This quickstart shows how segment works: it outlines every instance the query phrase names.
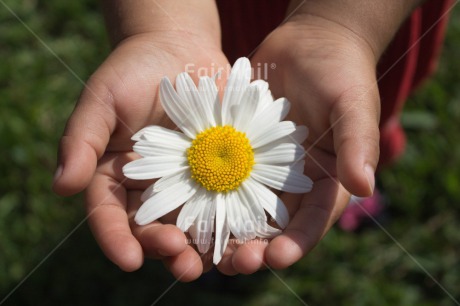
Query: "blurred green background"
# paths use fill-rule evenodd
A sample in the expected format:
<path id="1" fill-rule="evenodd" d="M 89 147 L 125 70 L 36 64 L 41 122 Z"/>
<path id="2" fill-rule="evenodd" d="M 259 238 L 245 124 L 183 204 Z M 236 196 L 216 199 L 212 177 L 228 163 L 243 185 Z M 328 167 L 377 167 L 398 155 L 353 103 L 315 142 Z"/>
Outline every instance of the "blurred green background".
<path id="1" fill-rule="evenodd" d="M 56 0 L 4 1 L 12 9 L 12 13 L 0 2 L 0 293 L 0 305 L 152 305 L 188 304 L 193 305 L 303 305 L 299 298 L 309 305 L 456 305 L 446 292 L 460 300 L 460 136 L 460 9 L 456 7 L 452 15 L 440 66 L 436 75 L 409 101 L 403 115 L 409 141 L 406 153 L 395 166 L 382 172 L 378 184 L 385 190 L 388 203 L 382 225 L 426 271 L 422 268 L 378 226 L 369 226 L 356 233 L 346 233 L 335 227 L 309 256 L 289 269 L 272 273 L 266 270 L 251 276 L 223 277 L 214 271 L 189 284 L 176 283 L 159 262 L 147 262 L 140 271 L 125 274 L 104 258 L 85 224 L 81 196 L 66 199 L 55 196 L 50 189 L 55 163 L 58 139 L 83 85 L 50 51 L 55 52 L 82 80 L 86 80 L 108 53 L 109 49 L 97 3 L 93 0 L 68 1 Z M 442 285 L 444 290 L 430 278 L 427 272 Z M 17 20 L 15 13 L 26 25 Z"/>

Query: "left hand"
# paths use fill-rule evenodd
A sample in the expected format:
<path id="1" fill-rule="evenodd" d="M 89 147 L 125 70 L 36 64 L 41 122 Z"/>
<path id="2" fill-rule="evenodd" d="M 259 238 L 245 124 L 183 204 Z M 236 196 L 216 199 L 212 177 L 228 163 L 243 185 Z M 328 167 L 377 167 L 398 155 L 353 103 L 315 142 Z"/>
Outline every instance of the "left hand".
<path id="1" fill-rule="evenodd" d="M 305 256 L 322 238 L 339 217 L 349 201 L 350 193 L 360 196 L 371 196 L 374 186 L 374 172 L 378 163 L 379 151 L 379 128 L 380 102 L 375 74 L 376 60 L 372 49 L 358 36 L 347 28 L 330 20 L 311 16 L 306 19 L 302 18 L 291 18 L 287 23 L 276 29 L 262 45 L 252 60 L 254 67 L 259 63 L 276 63 L 276 68 L 267 76 L 274 98 L 284 96 L 292 103 L 290 120 L 308 127 L 310 131 L 309 137 L 304 145 L 307 153 L 305 173 L 313 179 L 314 185 L 310 193 L 303 195 L 282 193 L 280 197 L 287 206 L 291 216 L 291 221 L 281 235 L 266 243 L 259 241 L 250 241 L 242 245 L 235 244 L 228 249 L 218 268 L 225 274 L 243 273 L 247 275 L 267 266 L 277 269 L 286 268 Z"/>

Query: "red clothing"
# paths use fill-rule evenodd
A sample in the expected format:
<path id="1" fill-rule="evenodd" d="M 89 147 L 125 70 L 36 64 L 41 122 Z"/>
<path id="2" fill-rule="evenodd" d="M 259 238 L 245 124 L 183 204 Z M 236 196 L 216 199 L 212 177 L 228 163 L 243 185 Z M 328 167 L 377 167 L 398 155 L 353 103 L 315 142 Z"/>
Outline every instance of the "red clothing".
<path id="1" fill-rule="evenodd" d="M 453 0 L 432 0 L 427 2 L 415 11 L 401 28 L 379 62 L 378 69 L 378 75 L 382 109 L 380 126 L 381 132 L 380 150 L 381 149 L 380 163 L 385 164 L 395 159 L 404 151 L 405 137 L 398 120 L 399 114 L 407 98 L 416 87 L 433 72 L 440 52 L 447 22 L 447 13 L 453 4 Z M 283 21 L 289 0 L 221 0 L 217 2 L 220 13 L 224 52 L 232 64 L 240 56 L 249 56 L 268 34 Z"/>
<path id="2" fill-rule="evenodd" d="M 381 130 L 381 138 L 380 142 L 381 152 L 380 164 L 384 164 L 393 161 L 404 151 L 405 139 L 404 133 L 399 124 L 399 114 L 408 97 L 435 69 L 441 49 L 448 18 L 448 10 L 454 5 L 452 0 L 433 0 L 428 1 L 414 12 L 401 28 L 384 54 L 381 59 L 378 68 L 379 87 L 382 109 L 380 126 Z"/>

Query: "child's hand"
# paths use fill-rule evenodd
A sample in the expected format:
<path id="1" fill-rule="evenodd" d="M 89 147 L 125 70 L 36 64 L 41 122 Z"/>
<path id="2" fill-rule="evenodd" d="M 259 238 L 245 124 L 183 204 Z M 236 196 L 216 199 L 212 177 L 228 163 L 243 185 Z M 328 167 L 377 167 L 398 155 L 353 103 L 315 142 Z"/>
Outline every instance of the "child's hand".
<path id="1" fill-rule="evenodd" d="M 198 34 L 197 28 L 179 28 L 184 19 L 175 16 L 177 24 L 169 27 L 163 25 L 164 29 L 132 35 L 120 41 L 115 49 L 101 66 L 90 78 L 68 123 L 60 144 L 60 168 L 57 172 L 54 190 L 61 195 L 70 195 L 85 189 L 86 202 L 89 223 L 96 239 L 107 257 L 125 271 L 134 271 L 142 265 L 144 256 L 163 260 L 176 278 L 186 281 L 196 278 L 202 273 L 203 267 L 202 260 L 196 251 L 186 243 L 186 237 L 175 225 L 164 225 L 158 222 L 142 227 L 135 224 L 133 220 L 135 212 L 140 205 L 140 195 L 150 182 L 126 180 L 121 171 L 123 165 L 137 157 L 132 151 L 133 142 L 129 139 L 135 132 L 148 125 L 155 124 L 175 128 L 160 107 L 158 89 L 161 78 L 167 76 L 172 80 L 192 62 L 195 70 L 200 67 L 217 68 L 227 66 L 227 60 L 220 50 L 220 40 L 213 30 Z M 161 220 L 166 223 L 175 223 L 175 220 Z M 163 6 L 170 5 L 166 1 Z"/>
<path id="2" fill-rule="evenodd" d="M 278 269 L 285 268 L 299 260 L 315 246 L 339 217 L 348 202 L 350 193 L 360 196 L 370 196 L 374 188 L 374 173 L 379 159 L 379 127 L 380 106 L 375 67 L 381 53 L 391 38 L 384 35 L 368 38 L 369 28 L 359 32 L 359 25 L 342 22 L 341 17 L 348 18 L 346 9 L 330 18 L 328 13 L 321 14 L 321 9 L 327 7 L 327 11 L 336 4 L 343 5 L 351 1 L 340 1 L 317 7 L 311 12 L 311 4 L 323 1 L 309 1 L 286 23 L 272 32 L 262 44 L 252 60 L 254 67 L 264 67 L 264 63 L 277 65 L 274 69 L 269 69 L 268 81 L 275 97 L 285 96 L 292 104 L 290 119 L 309 128 L 310 134 L 305 144 L 307 155 L 305 172 L 315 183 L 313 190 L 305 195 L 282 194 L 281 198 L 288 207 L 291 215 L 290 223 L 283 233 L 268 243 L 248 242 L 227 251 L 218 268 L 226 274 L 243 273 L 253 273 L 266 265 Z M 396 24 L 384 28 L 383 32 L 397 29 L 400 19 Z M 361 13 L 365 14 L 365 4 Z"/>
<path id="3" fill-rule="evenodd" d="M 60 166 L 57 171 L 54 189 L 58 194 L 69 195 L 85 189 L 89 223 L 98 242 L 107 257 L 124 270 L 131 271 L 141 267 L 144 256 L 163 259 L 175 277 L 185 281 L 197 278 L 211 262 L 206 256 L 200 257 L 193 247 L 186 244 L 186 236 L 175 226 L 167 223 L 176 223 L 173 215 L 146 226 L 137 226 L 132 220 L 140 204 L 139 196 L 151 182 L 126 180 L 121 171 L 122 166 L 137 157 L 132 151 L 131 136 L 142 127 L 153 124 L 174 128 L 159 104 L 158 85 L 163 75 L 173 79 L 191 63 L 197 67 L 222 67 L 228 63 L 220 50 L 219 28 L 215 7 L 212 0 L 186 1 L 127 2 L 120 0 L 103 1 L 108 7 L 108 24 L 114 25 L 112 40 L 119 45 L 90 79 L 66 128 L 60 147 Z M 384 33 L 376 39 L 368 39 L 370 31 L 359 32 L 334 19 L 301 11 L 274 32 L 253 57 L 253 63 L 276 63 L 276 69 L 270 71 L 269 80 L 274 96 L 286 96 L 292 102 L 291 121 L 309 126 L 310 134 L 305 145 L 308 153 L 305 173 L 315 181 L 314 189 L 307 195 L 281 195 L 291 214 L 291 221 L 284 233 L 267 244 L 250 242 L 241 246 L 228 248 L 218 268 L 227 274 L 256 272 L 266 263 L 273 268 L 283 268 L 291 265 L 312 249 L 339 216 L 347 203 L 350 192 L 362 196 L 371 195 L 374 183 L 374 172 L 378 159 L 378 142 L 379 98 L 375 76 L 375 64 L 390 38 Z M 359 0 L 341 1 L 331 0 L 330 7 L 351 3 L 356 6 Z M 395 20 L 394 32 L 403 17 L 389 10 Z M 334 16 L 347 16 L 345 10 L 338 10 Z M 154 6 L 158 16 L 150 16 L 153 9 L 143 6 Z M 365 3 L 380 3 L 379 1 L 361 0 Z M 391 27 L 381 27 L 387 32 L 391 34 Z M 126 16 L 117 22 L 124 11 Z M 325 0 L 308 4 L 329 2 Z"/>

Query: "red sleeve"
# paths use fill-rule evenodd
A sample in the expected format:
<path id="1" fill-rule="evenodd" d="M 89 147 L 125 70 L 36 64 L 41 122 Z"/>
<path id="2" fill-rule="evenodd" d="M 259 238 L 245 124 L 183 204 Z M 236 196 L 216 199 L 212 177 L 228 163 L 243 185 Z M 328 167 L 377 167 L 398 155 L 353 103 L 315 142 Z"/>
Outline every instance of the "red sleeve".
<path id="1" fill-rule="evenodd" d="M 432 73 L 436 65 L 441 48 L 448 19 L 448 13 L 454 4 L 454 0 L 430 0 L 416 10 L 403 25 L 382 57 L 378 66 L 378 78 L 382 107 L 381 124 L 381 163 L 386 163 L 393 160 L 403 152 L 405 141 L 404 134 L 398 122 L 399 113 L 408 97 L 417 86 Z M 223 50 L 232 64 L 240 56 L 250 56 L 267 35 L 282 22 L 285 17 L 288 1 L 284 0 L 217 0 L 222 26 Z"/>
<path id="2" fill-rule="evenodd" d="M 399 122 L 399 114 L 410 94 L 433 72 L 436 67 L 441 49 L 448 20 L 448 13 L 455 3 L 451 0 L 434 0 L 428 1 L 414 12 L 401 28 L 383 55 L 378 66 L 378 76 L 382 110 L 380 123 L 381 133 L 380 147 L 381 151 L 380 163 L 385 164 L 395 160 L 404 151 L 405 137 Z"/>

